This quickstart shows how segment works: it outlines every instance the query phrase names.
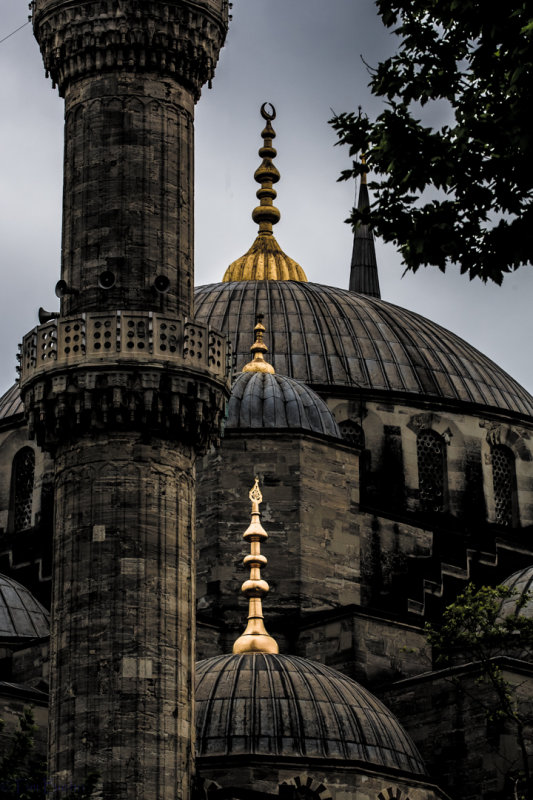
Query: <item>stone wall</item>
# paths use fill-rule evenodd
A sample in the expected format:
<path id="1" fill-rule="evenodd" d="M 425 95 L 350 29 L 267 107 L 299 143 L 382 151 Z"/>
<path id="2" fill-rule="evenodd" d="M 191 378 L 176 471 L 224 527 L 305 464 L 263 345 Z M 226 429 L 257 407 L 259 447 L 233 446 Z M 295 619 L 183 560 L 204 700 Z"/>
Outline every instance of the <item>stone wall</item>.
<path id="1" fill-rule="evenodd" d="M 376 692 L 401 722 L 419 749 L 433 778 L 445 791 L 464 800 L 478 800 L 513 795 L 511 777 L 524 769 L 515 730 L 511 724 L 492 717 L 497 702 L 494 691 L 487 681 L 479 680 L 480 672 L 474 663 L 465 666 L 426 674 L 396 683 Z M 513 689 L 520 715 L 528 720 L 525 731 L 527 747 L 530 753 L 533 745 L 533 729 L 531 725 L 531 714 L 533 710 L 533 670 L 530 665 L 508 659 L 501 662 L 503 677 Z"/>
<path id="2" fill-rule="evenodd" d="M 246 618 L 246 601 L 239 598 L 241 585 L 248 575 L 241 561 L 248 550 L 242 537 L 249 523 L 251 508 L 248 493 L 257 474 L 263 495 L 262 524 L 270 537 L 261 550 L 269 560 L 264 574 L 271 588 L 263 604 L 267 630 L 281 638 L 282 651 L 289 653 L 294 645 L 295 621 L 308 612 L 359 602 L 359 540 L 357 520 L 358 483 L 358 457 L 354 450 L 332 440 L 305 434 L 254 432 L 247 434 L 226 434 L 219 452 L 206 457 L 198 467 L 197 527 L 198 537 L 197 594 L 199 612 L 202 618 L 215 624 L 224 619 L 223 652 L 229 651 Z M 202 642 L 197 650 L 199 659 L 216 653 L 202 651 Z"/>

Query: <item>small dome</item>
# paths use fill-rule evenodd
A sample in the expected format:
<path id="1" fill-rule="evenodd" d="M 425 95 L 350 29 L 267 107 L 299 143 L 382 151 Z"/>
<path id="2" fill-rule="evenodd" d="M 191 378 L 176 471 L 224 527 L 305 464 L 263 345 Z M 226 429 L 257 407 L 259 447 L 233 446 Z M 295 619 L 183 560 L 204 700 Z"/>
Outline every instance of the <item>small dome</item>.
<path id="1" fill-rule="evenodd" d="M 234 383 L 228 404 L 228 412 L 225 429 L 249 428 L 288 429 L 302 429 L 329 436 L 341 438 L 340 431 L 332 414 L 322 399 L 303 383 L 280 375 L 262 372 L 246 372 L 239 375 Z"/>
<path id="2" fill-rule="evenodd" d="M 421 774 L 426 774 L 424 764 L 415 746 L 398 721 L 378 699 L 350 678 L 326 666 L 293 656 L 257 653 L 242 655 L 229 655 L 212 658 L 196 663 L 196 711 L 197 753 L 199 757 L 241 755 L 268 755 L 274 758 L 319 758 L 354 761 Z"/>
<path id="3" fill-rule="evenodd" d="M 14 580 L 0 574 L 0 639 L 45 637 L 49 635 L 49 615 L 45 608 L 35 599 L 28 589 Z"/>
<path id="4" fill-rule="evenodd" d="M 533 618 L 533 566 L 530 566 L 514 573 L 501 583 L 513 590 L 513 594 L 502 601 L 499 614 L 500 617 L 515 616 L 519 615 L 524 617 Z"/>

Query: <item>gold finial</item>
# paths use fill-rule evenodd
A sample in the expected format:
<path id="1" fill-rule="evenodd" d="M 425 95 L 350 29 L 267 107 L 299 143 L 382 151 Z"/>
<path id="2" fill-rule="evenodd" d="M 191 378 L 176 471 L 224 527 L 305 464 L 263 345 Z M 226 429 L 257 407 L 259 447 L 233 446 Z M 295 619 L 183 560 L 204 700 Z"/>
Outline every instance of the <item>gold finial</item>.
<path id="1" fill-rule="evenodd" d="M 252 212 L 252 219 L 259 224 L 259 232 L 250 249 L 242 256 L 230 264 L 223 277 L 224 282 L 247 280 L 284 280 L 307 281 L 305 273 L 301 266 L 291 258 L 285 254 L 274 237 L 272 228 L 280 219 L 280 212 L 273 203 L 278 194 L 273 185 L 279 181 L 280 175 L 273 162 L 277 152 L 272 143 L 276 135 L 271 123 L 276 117 L 275 107 L 269 103 L 263 103 L 260 114 L 267 123 L 261 134 L 263 141 L 263 145 L 258 152 L 262 159 L 262 163 L 255 172 L 254 178 L 261 185 L 256 194 L 261 203 Z"/>
<path id="2" fill-rule="evenodd" d="M 367 170 L 365 170 L 361 175 L 361 183 L 365 185 L 367 184 Z M 366 158 L 365 153 L 361 154 L 361 161 L 362 165 L 366 167 Z"/>
<path id="3" fill-rule="evenodd" d="M 253 221 L 259 223 L 259 236 L 272 236 L 272 226 L 280 220 L 280 211 L 273 205 L 273 201 L 278 195 L 272 185 L 280 180 L 280 175 L 272 160 L 278 153 L 271 143 L 276 135 L 271 123 L 276 117 L 276 112 L 274 106 L 268 103 L 263 103 L 260 114 L 267 123 L 261 134 L 264 143 L 258 152 L 263 161 L 254 174 L 254 179 L 261 185 L 256 194 L 261 204 L 253 210 L 252 215 Z M 266 110 L 267 106 L 271 109 L 270 113 Z"/>
<path id="4" fill-rule="evenodd" d="M 274 374 L 275 370 L 273 366 L 264 359 L 264 353 L 268 352 L 268 348 L 263 341 L 263 337 L 266 330 L 262 323 L 263 315 L 259 314 L 256 317 L 256 324 L 254 330 L 255 336 L 255 340 L 250 349 L 253 356 L 252 360 L 243 367 L 242 372 L 258 372 Z"/>
<path id="5" fill-rule="evenodd" d="M 250 542 L 250 554 L 245 557 L 243 563 L 250 566 L 250 578 L 243 583 L 241 591 L 249 598 L 248 622 L 245 631 L 235 642 L 233 646 L 233 653 L 238 654 L 255 652 L 268 653 L 278 653 L 279 649 L 277 643 L 267 632 L 264 626 L 264 619 L 262 611 L 262 598 L 269 590 L 268 583 L 261 578 L 260 569 L 267 564 L 267 558 L 260 553 L 260 541 L 269 538 L 260 521 L 259 505 L 262 501 L 262 495 L 259 486 L 259 481 L 256 476 L 254 485 L 248 494 L 252 504 L 251 523 L 242 538 Z"/>

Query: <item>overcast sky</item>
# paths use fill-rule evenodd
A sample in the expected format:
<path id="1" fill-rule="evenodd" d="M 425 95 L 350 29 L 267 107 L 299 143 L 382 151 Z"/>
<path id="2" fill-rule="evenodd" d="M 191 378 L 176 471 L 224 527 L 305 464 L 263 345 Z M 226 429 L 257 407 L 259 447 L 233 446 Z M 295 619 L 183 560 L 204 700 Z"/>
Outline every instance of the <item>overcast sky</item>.
<path id="1" fill-rule="evenodd" d="M 249 215 L 256 204 L 254 175 L 262 125 L 258 107 L 267 100 L 277 108 L 277 165 L 281 173 L 277 204 L 283 216 L 274 233 L 286 253 L 300 263 L 311 281 L 344 287 L 348 285 L 352 235 L 344 221 L 354 200 L 354 185 L 335 182 L 341 170 L 350 164 L 346 150 L 334 146 L 335 136 L 327 122 L 332 113 L 363 107 L 370 117 L 381 111 L 380 101 L 368 94 L 368 75 L 362 59 L 373 65 L 394 48 L 394 38 L 384 30 L 370 0 L 233 0 L 233 21 L 211 90 L 205 89 L 196 113 L 196 284 L 220 281 L 228 264 L 248 250 L 257 230 Z M 0 45 L 0 257 L 3 275 L 0 364 L 0 393 L 13 382 L 17 343 L 37 322 L 37 307 L 58 308 L 53 288 L 59 278 L 63 104 L 45 77 L 30 24 Z M 378 245 L 382 298 L 429 317 L 474 344 L 533 392 L 531 295 L 533 287 L 533 271 L 526 267 L 505 279 L 503 288 L 471 281 L 453 271 L 428 270 L 402 278 L 403 268 L 394 248 Z M 27 20 L 26 0 L 0 0 L 0 40 Z"/>

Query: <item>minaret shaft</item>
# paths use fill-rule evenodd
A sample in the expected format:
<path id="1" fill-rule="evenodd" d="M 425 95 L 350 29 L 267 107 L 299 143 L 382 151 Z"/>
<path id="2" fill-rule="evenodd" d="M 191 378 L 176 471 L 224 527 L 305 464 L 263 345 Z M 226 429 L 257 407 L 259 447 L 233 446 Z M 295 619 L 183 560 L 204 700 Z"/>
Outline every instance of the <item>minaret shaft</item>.
<path id="1" fill-rule="evenodd" d="M 55 516 L 51 650 L 49 777 L 53 786 L 83 786 L 90 774 L 98 774 L 97 795 L 104 800 L 190 800 L 193 765 L 194 585 L 195 455 L 217 441 L 228 389 L 226 339 L 191 319 L 193 284 L 193 109 L 203 84 L 211 79 L 225 37 L 228 19 L 228 0 L 33 0 L 33 23 L 46 69 L 66 101 L 64 211 L 59 319 L 40 325 L 23 338 L 19 381 L 31 435 L 55 456 Z"/>
<path id="2" fill-rule="evenodd" d="M 67 292 L 62 299 L 62 312 L 66 314 L 95 309 L 112 308 L 156 310 L 190 316 L 192 312 L 193 280 L 193 220 L 194 100 L 191 92 L 169 79 L 163 81 L 152 75 L 128 73 L 80 80 L 65 90 L 65 143 L 62 265 L 61 277 L 67 283 Z M 162 277 L 166 291 L 158 292 L 157 283 Z M 113 275 L 111 288 L 105 285 L 105 275 Z"/>
<path id="3" fill-rule="evenodd" d="M 98 771 L 104 798 L 167 799 L 188 798 L 192 756 L 191 726 L 194 652 L 192 639 L 194 600 L 194 486 L 190 451 L 160 440 L 142 445 L 136 434 L 126 433 L 102 439 L 84 439 L 70 447 L 63 447 L 56 461 L 56 524 L 54 548 L 53 633 L 51 640 L 50 767 L 51 780 L 59 785 L 82 784 L 90 774 Z"/>

